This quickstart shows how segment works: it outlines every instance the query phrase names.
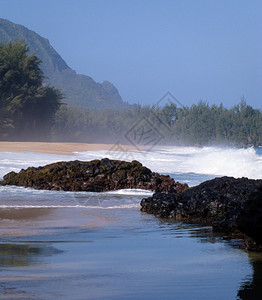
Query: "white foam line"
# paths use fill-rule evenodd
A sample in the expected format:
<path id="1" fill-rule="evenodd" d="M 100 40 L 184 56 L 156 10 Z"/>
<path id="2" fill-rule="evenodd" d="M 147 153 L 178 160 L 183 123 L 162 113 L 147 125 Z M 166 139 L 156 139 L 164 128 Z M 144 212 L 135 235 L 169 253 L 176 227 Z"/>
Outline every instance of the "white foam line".
<path id="1" fill-rule="evenodd" d="M 0 210 L 1 208 L 8 209 L 10 208 L 15 209 L 34 208 L 34 209 L 45 208 L 71 208 L 75 209 L 75 208 L 96 209 L 112 209 L 137 208 L 141 206 L 138 204 L 130 204 L 128 205 L 122 205 L 105 207 L 99 206 L 93 206 L 75 205 L 60 206 L 58 205 L 48 205 L 44 206 L 36 205 L 0 205 Z"/>

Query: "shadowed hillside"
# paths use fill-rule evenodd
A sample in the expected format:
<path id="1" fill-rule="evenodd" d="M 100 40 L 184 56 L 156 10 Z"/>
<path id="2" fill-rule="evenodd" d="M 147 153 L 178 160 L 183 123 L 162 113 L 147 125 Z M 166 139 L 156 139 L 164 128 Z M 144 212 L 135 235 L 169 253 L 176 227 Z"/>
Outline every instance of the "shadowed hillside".
<path id="1" fill-rule="evenodd" d="M 23 26 L 15 24 L 7 20 L 0 18 L 0 41 L 5 42 L 17 40 L 23 40 L 30 47 L 30 53 L 36 53 L 37 55 L 42 61 L 41 67 L 47 77 L 45 82 L 57 88 L 61 89 L 65 98 L 63 101 L 73 106 L 77 106 L 92 109 L 97 109 L 112 108 L 119 109 L 129 106 L 122 99 L 114 85 L 107 81 L 105 81 L 101 84 L 94 81 L 91 77 L 84 75 L 80 75 L 70 68 L 66 63 L 50 44 L 48 40 Z"/>

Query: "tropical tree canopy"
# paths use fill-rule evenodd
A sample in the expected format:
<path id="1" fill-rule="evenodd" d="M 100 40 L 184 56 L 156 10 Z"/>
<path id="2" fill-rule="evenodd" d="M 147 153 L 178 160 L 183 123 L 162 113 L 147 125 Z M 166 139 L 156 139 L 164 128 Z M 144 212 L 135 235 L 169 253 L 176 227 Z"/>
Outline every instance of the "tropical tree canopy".
<path id="1" fill-rule="evenodd" d="M 26 44 L 20 42 L 10 43 L 6 44 L 0 44 L 0 135 L 2 138 L 23 140 L 28 139 L 45 139 L 50 136 L 55 114 L 61 103 L 62 96 L 60 91 L 52 87 L 43 85 L 44 76 L 40 66 L 41 62 L 38 57 L 34 54 L 29 55 L 29 49 Z"/>

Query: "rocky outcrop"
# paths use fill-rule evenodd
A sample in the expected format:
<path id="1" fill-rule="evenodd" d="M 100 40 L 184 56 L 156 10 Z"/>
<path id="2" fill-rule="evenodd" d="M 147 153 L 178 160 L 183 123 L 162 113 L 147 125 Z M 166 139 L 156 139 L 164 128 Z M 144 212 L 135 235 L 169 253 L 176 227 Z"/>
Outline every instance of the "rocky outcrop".
<path id="1" fill-rule="evenodd" d="M 248 236 L 247 243 L 247 248 L 257 249 L 262 250 L 262 180 L 252 180 L 245 178 L 236 179 L 231 177 L 222 177 L 207 181 L 195 187 L 188 189 L 181 193 L 168 194 L 156 193 L 151 198 L 146 198 L 141 201 L 141 210 L 145 212 L 151 213 L 157 216 L 186 222 L 212 226 L 215 231 Z"/>
<path id="2" fill-rule="evenodd" d="M 79 161 L 59 162 L 40 167 L 31 167 L 25 170 L 23 168 L 19 173 L 11 172 L 5 175 L 1 185 L 14 185 L 27 187 L 31 187 L 36 189 L 74 191 L 90 191 L 99 192 L 130 188 L 133 189 L 142 189 L 151 190 L 156 192 L 169 193 L 179 193 L 186 189 L 187 185 L 176 182 L 171 177 L 155 173 L 150 170 L 137 161 L 128 162 L 115 160 L 110 160 L 106 158 L 101 160 L 95 160 L 87 162 Z"/>
<path id="3" fill-rule="evenodd" d="M 247 242 L 247 247 L 251 249 L 256 250 L 262 251 L 262 187 L 255 191 L 250 195 L 249 200 L 245 204 L 241 212 L 237 221 L 239 230 L 251 238 Z"/>
<path id="4" fill-rule="evenodd" d="M 141 200 L 141 210 L 159 217 L 211 226 L 214 231 L 245 237 L 246 248 L 254 250 L 262 251 L 262 180 L 252 180 L 245 178 L 222 177 L 207 181 L 197 186 L 192 188 L 174 181 L 171 177 L 153 172 L 137 161 L 128 162 L 106 159 L 85 162 L 81 161 L 58 162 L 41 167 L 31 167 L 26 170 L 22 169 L 19 173 L 11 172 L 5 175 L 1 185 L 14 185 L 47 190 L 84 191 L 102 192 L 128 188 L 135 189 L 144 189 L 154 191 L 154 196 Z"/>

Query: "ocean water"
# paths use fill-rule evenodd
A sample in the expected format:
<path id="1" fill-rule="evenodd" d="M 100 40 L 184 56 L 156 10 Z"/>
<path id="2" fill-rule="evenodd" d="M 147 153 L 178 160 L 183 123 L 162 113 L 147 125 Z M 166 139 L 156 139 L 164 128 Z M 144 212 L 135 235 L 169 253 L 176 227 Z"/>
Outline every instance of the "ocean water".
<path id="1" fill-rule="evenodd" d="M 244 251 L 236 247 L 238 241 L 230 240 L 226 236 L 214 234 L 210 227 L 201 227 L 194 224 L 186 224 L 162 220 L 150 215 L 140 212 L 140 200 L 151 195 L 151 191 L 135 190 L 123 190 L 106 193 L 99 193 L 51 191 L 42 191 L 19 187 L 7 186 L 0 188 L 0 299 L 262 299 L 262 255 Z M 143 151 L 130 152 L 124 151 L 89 151 L 67 156 L 33 153 L 8 153 L 0 152 L 0 178 L 8 172 L 31 166 L 38 166 L 57 161 L 99 159 L 105 157 L 126 160 L 138 160 L 154 171 L 170 175 L 179 181 L 193 186 L 212 178 L 225 175 L 237 177 L 262 178 L 262 149 L 247 148 L 243 149 L 207 147 L 203 148 L 187 147 L 169 147 Z"/>

